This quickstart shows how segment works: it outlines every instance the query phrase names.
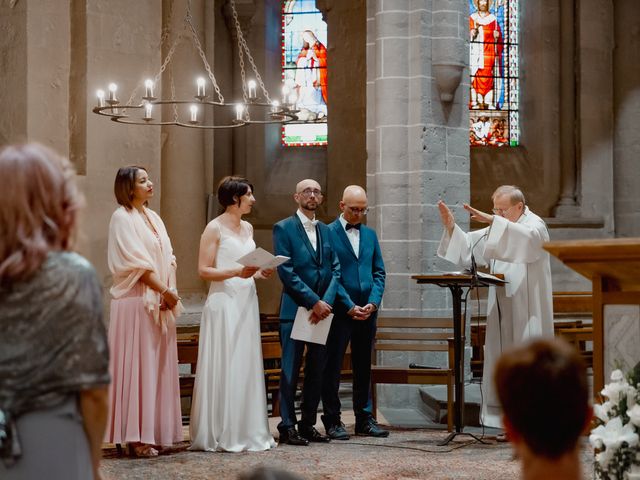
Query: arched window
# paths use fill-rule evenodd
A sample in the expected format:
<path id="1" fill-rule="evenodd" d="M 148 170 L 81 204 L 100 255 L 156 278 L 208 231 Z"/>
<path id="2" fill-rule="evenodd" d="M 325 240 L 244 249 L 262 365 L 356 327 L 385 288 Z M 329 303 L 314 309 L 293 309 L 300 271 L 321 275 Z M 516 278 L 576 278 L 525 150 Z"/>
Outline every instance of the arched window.
<path id="1" fill-rule="evenodd" d="M 327 47 L 327 24 L 323 21 L 321 12 L 315 7 L 315 0 L 282 0 L 282 55 L 283 101 L 290 104 L 295 104 L 301 122 L 287 124 L 282 127 L 282 144 L 286 146 L 327 145 Z"/>
<path id="2" fill-rule="evenodd" d="M 469 0 L 470 4 L 469 30 L 470 34 L 470 145 L 475 146 L 517 146 L 519 142 L 519 89 L 518 66 L 519 61 L 518 42 L 518 0 Z"/>

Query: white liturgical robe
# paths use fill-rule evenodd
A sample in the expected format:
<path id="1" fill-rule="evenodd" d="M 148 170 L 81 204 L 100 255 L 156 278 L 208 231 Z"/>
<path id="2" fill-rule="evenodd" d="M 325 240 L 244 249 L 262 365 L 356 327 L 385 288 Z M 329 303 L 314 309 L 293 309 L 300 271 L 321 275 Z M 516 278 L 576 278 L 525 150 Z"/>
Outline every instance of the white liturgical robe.
<path id="1" fill-rule="evenodd" d="M 550 239 L 544 220 L 526 208 L 516 223 L 496 215 L 491 227 L 465 234 L 457 224 L 451 237 L 445 228 L 438 250 L 439 256 L 461 267 L 470 267 L 472 250 L 477 265 L 490 267 L 491 273 L 502 273 L 507 282 L 504 286 L 490 287 L 488 298 L 487 326 L 485 346 L 482 388 L 483 400 L 481 421 L 485 426 L 501 428 L 501 411 L 493 383 L 494 366 L 502 351 L 533 337 L 550 337 L 554 335 L 553 325 L 552 288 L 549 255 L 541 246 Z"/>

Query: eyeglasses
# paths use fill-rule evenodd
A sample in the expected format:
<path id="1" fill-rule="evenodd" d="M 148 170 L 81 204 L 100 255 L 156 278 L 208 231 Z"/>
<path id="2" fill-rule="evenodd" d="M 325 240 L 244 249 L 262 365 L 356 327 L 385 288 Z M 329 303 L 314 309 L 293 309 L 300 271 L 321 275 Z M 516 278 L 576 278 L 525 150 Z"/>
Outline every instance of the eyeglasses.
<path id="1" fill-rule="evenodd" d="M 369 213 L 369 209 L 368 207 L 364 208 L 357 208 L 348 206 L 344 206 L 353 214 L 358 215 L 367 215 L 368 211 Z"/>
<path id="2" fill-rule="evenodd" d="M 516 205 L 512 205 L 506 209 L 494 208 L 492 210 L 493 213 L 498 215 L 503 216 L 512 208 Z"/>
<path id="3" fill-rule="evenodd" d="M 322 197 L 322 191 L 318 189 L 314 189 L 308 188 L 300 192 L 297 193 L 305 197 L 310 197 L 312 194 L 317 197 Z"/>

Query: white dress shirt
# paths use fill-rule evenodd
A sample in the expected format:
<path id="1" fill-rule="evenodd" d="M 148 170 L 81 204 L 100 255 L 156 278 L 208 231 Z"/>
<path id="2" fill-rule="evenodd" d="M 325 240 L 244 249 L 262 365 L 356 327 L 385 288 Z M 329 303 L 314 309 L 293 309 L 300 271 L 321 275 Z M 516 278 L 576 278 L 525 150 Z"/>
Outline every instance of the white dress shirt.
<path id="1" fill-rule="evenodd" d="M 353 228 L 346 230 L 347 222 L 344 218 L 343 214 L 340 214 L 339 220 L 344 230 L 356 256 L 358 259 L 359 253 L 360 230 Z"/>
<path id="2" fill-rule="evenodd" d="M 316 227 L 317 221 L 314 217 L 311 221 L 299 208 L 296 212 L 304 228 L 308 238 L 315 252 L 317 249 L 317 240 Z"/>

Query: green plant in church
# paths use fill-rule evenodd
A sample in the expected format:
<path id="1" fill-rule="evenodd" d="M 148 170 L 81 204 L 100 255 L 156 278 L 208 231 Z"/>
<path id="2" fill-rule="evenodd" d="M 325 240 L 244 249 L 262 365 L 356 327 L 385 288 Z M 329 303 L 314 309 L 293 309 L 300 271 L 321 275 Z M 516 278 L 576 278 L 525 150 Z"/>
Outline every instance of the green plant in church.
<path id="1" fill-rule="evenodd" d="M 629 374 L 626 379 L 621 370 L 614 370 L 611 375 L 611 382 L 605 386 L 600 394 L 607 399 L 603 403 L 594 405 L 594 409 L 597 425 L 591 432 L 589 440 L 595 451 L 594 472 L 597 479 L 606 480 L 623 480 L 640 478 L 640 362 Z"/>

